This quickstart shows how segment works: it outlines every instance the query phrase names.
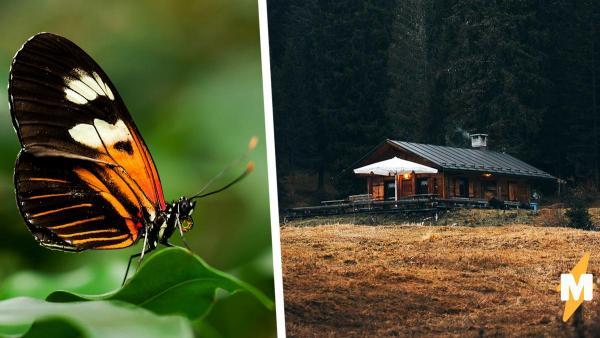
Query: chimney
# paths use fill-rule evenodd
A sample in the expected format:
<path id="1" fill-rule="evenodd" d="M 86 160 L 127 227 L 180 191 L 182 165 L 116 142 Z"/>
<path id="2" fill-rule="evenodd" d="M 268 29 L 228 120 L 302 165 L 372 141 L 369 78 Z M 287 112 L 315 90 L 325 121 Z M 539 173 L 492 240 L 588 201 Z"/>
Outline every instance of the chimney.
<path id="1" fill-rule="evenodd" d="M 487 146 L 487 140 L 488 134 L 470 134 L 472 149 L 486 150 Z"/>

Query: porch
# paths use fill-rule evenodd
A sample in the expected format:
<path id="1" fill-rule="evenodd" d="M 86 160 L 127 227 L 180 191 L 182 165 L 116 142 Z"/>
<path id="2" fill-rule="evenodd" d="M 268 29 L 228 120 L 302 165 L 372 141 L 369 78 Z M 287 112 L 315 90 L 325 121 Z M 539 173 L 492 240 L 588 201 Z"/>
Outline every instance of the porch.
<path id="1" fill-rule="evenodd" d="M 293 219 L 317 216 L 352 214 L 385 213 L 412 214 L 425 214 L 429 213 L 435 215 L 439 212 L 459 208 L 484 208 L 515 209 L 520 208 L 531 209 L 531 205 L 521 203 L 517 201 L 500 201 L 495 205 L 490 205 L 488 200 L 473 198 L 455 197 L 445 198 L 435 194 L 418 194 L 402 197 L 397 200 L 393 200 L 376 199 L 370 194 L 352 195 L 345 199 L 341 200 L 322 201 L 321 205 L 315 206 L 293 208 L 286 210 L 286 219 Z"/>

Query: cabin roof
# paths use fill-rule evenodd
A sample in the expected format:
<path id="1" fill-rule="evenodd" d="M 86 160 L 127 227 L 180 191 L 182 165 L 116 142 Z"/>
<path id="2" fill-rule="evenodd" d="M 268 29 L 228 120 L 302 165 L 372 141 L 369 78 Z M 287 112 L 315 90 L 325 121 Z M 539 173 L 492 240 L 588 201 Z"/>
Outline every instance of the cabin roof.
<path id="1" fill-rule="evenodd" d="M 551 179 L 555 179 L 553 176 L 522 161 L 508 154 L 494 151 L 433 145 L 391 140 L 387 140 L 392 146 L 403 149 L 427 160 L 435 164 L 444 169 L 454 170 L 486 172 Z"/>

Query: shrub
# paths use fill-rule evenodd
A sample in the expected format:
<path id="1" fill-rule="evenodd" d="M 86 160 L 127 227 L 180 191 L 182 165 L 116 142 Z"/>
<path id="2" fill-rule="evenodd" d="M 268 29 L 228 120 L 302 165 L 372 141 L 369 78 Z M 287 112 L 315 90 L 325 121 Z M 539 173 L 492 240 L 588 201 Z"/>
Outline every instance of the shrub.
<path id="1" fill-rule="evenodd" d="M 569 222 L 568 225 L 574 228 L 586 230 L 594 230 L 595 228 L 590 216 L 588 210 L 583 203 L 574 205 L 565 212 Z"/>
<path id="2" fill-rule="evenodd" d="M 585 192 L 581 189 L 573 189 L 570 199 L 570 207 L 565 214 L 568 220 L 568 226 L 579 229 L 588 230 L 595 230 L 595 226 L 592 221 L 590 215 L 586 206 L 586 196 Z"/>

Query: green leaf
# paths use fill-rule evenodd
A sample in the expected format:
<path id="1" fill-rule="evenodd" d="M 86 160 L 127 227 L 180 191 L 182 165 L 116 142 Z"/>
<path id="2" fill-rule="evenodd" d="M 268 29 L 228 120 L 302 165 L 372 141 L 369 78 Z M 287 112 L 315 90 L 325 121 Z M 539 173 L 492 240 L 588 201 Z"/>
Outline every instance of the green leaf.
<path id="1" fill-rule="evenodd" d="M 274 306 L 272 301 L 256 288 L 234 277 L 210 267 L 201 259 L 185 249 L 175 247 L 162 250 L 145 259 L 139 271 L 126 284 L 123 288 L 111 293 L 100 295 L 85 295 L 61 291 L 54 292 L 47 297 L 47 301 L 58 302 L 71 302 L 91 300 L 117 300 L 143 307 L 160 315 L 178 314 L 194 319 L 205 316 L 219 297 L 224 296 L 216 290 L 225 290 L 227 295 L 243 291 L 254 295 L 263 305 L 272 310 Z"/>
<path id="2" fill-rule="evenodd" d="M 99 301 L 68 303 L 54 303 L 26 297 L 18 297 L 0 302 L 0 335 L 6 336 L 45 337 L 127 337 L 193 337 L 190 323 L 186 318 L 175 316 L 160 317 L 153 313 L 126 303 L 114 301 Z"/>

